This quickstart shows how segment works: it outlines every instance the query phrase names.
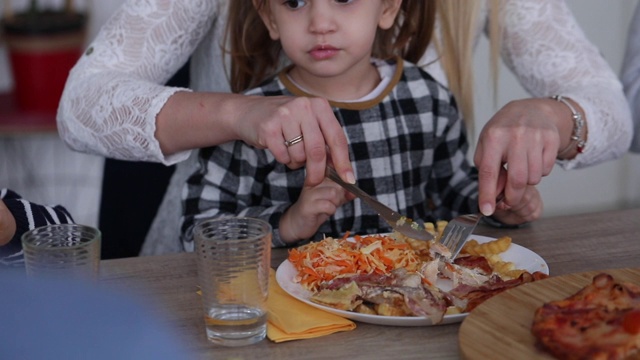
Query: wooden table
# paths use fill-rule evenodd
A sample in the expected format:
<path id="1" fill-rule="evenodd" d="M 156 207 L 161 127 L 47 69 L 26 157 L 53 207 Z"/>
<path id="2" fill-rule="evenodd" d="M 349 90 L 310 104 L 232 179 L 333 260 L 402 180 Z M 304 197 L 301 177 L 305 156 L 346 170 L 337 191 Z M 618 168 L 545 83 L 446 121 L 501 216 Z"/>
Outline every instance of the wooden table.
<path id="1" fill-rule="evenodd" d="M 182 253 L 169 255 L 109 260 L 101 262 L 101 277 L 103 283 L 138 291 L 148 298 L 157 300 L 159 316 L 164 318 L 182 334 L 187 345 L 195 354 L 196 358 L 223 359 L 348 359 L 352 358 L 373 359 L 459 359 L 458 336 L 459 324 L 424 327 L 391 327 L 358 323 L 355 330 L 314 339 L 294 341 L 277 344 L 267 340 L 251 346 L 239 348 L 226 348 L 213 345 L 206 339 L 200 299 L 196 293 L 197 272 L 194 253 Z M 543 219 L 521 229 L 498 229 L 481 226 L 476 230 L 476 234 L 497 237 L 504 235 L 512 236 L 514 242 L 528 248 L 542 256 L 548 264 L 552 276 L 584 271 L 631 267 L 640 267 L 640 209 L 623 210 Z M 272 266 L 276 267 L 288 256 L 285 249 L 273 249 Z"/>

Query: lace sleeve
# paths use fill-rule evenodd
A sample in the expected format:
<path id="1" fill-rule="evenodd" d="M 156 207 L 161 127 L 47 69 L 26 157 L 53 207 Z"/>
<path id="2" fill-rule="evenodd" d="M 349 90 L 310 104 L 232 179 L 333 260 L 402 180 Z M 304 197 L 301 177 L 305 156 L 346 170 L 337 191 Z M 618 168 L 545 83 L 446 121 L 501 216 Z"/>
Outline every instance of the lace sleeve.
<path id="1" fill-rule="evenodd" d="M 626 48 L 621 75 L 625 93 L 631 107 L 634 125 L 634 135 L 631 147 L 631 152 L 640 153 L 640 5 L 637 5 L 632 19 L 628 34 Z"/>
<path id="2" fill-rule="evenodd" d="M 160 162 L 171 164 L 188 158 L 188 151 L 164 157 L 155 136 L 155 118 L 169 97 L 180 89 L 168 87 L 162 85 L 184 64 L 209 29 L 221 5 L 219 1 L 171 1 L 151 0 L 147 1 L 127 0 L 113 15 L 101 30 L 70 73 L 58 110 L 57 118 L 60 135 L 69 146 L 76 150 L 121 159 Z"/>
<path id="3" fill-rule="evenodd" d="M 628 150 L 632 131 L 631 114 L 624 95 L 621 84 L 616 75 L 595 46 L 588 40 L 564 1 L 552 0 L 505 0 L 501 12 L 504 29 L 502 41 L 502 57 L 506 64 L 518 78 L 522 86 L 534 96 L 541 97 L 559 94 L 571 98 L 580 104 L 584 111 L 588 125 L 588 137 L 585 151 L 572 160 L 559 162 L 566 169 L 584 167 L 620 157 Z"/>

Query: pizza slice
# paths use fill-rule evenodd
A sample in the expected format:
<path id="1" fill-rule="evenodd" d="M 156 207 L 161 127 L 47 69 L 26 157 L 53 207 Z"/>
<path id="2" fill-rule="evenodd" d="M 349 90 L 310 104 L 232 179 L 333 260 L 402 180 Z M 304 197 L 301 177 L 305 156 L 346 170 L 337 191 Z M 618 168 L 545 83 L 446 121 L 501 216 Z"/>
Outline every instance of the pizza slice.
<path id="1" fill-rule="evenodd" d="M 560 359 L 640 359 L 640 287 L 630 283 L 618 283 L 610 274 L 602 273 L 595 276 L 592 282 L 573 295 L 561 300 L 548 302 L 536 310 L 532 326 L 532 332 L 537 341 L 537 346 Z"/>

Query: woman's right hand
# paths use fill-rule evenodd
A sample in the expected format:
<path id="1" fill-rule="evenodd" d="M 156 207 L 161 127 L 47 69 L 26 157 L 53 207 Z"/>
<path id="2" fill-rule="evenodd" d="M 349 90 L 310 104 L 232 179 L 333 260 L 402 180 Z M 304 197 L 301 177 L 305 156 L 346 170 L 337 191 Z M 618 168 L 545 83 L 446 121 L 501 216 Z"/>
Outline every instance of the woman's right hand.
<path id="1" fill-rule="evenodd" d="M 156 136 L 165 155 L 193 149 L 218 145 L 230 141 L 241 140 L 252 146 L 270 151 L 278 162 L 285 164 L 291 168 L 298 168 L 306 164 L 306 185 L 311 186 L 320 184 L 325 176 L 325 169 L 327 162 L 331 162 L 342 179 L 350 183 L 355 183 L 355 178 L 350 160 L 347 139 L 327 100 L 319 98 L 278 96 L 256 96 L 220 93 L 186 92 L 178 92 L 171 96 L 157 117 Z M 290 146 L 285 145 L 285 141 L 293 139 L 302 135 L 302 141 Z"/>
<path id="2" fill-rule="evenodd" d="M 277 161 L 294 169 L 306 165 L 306 184 L 312 186 L 321 183 L 325 176 L 325 169 L 327 162 L 331 161 L 338 172 L 344 180 L 354 184 L 355 180 L 349 156 L 347 141 L 344 131 L 335 116 L 327 100 L 319 98 L 295 97 L 261 97 L 251 97 L 251 100 L 260 103 L 253 106 L 247 106 L 244 115 L 237 123 L 236 128 L 240 138 L 249 144 L 261 148 L 266 148 L 273 154 Z M 302 134 L 302 141 L 289 146 L 284 142 L 300 136 Z"/>

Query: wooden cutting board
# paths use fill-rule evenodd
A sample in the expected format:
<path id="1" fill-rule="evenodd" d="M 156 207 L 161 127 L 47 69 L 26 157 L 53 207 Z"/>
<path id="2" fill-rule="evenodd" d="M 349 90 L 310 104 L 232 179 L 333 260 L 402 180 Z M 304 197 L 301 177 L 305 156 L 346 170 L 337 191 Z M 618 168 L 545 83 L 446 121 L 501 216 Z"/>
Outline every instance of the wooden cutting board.
<path id="1" fill-rule="evenodd" d="M 523 285 L 504 292 L 486 301 L 471 312 L 461 325 L 459 333 L 460 350 L 463 358 L 472 360 L 499 359 L 554 359 L 549 355 L 535 348 L 535 340 L 530 331 L 535 310 L 545 302 L 562 299 L 573 294 L 583 287 L 591 283 L 594 276 L 603 272 L 610 273 L 618 282 L 631 282 L 640 285 L 640 268 L 632 269 L 617 269 L 593 271 L 559 276 Z"/>

